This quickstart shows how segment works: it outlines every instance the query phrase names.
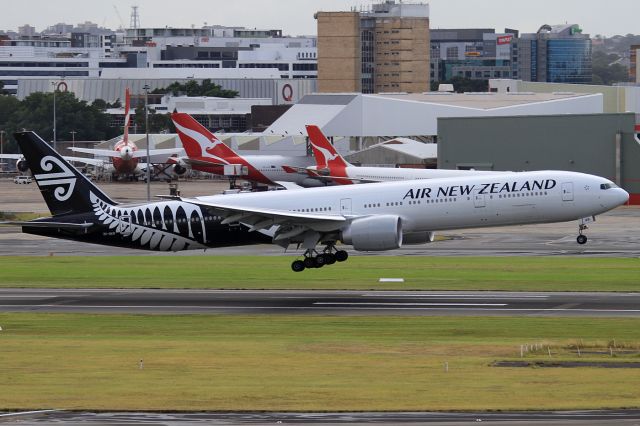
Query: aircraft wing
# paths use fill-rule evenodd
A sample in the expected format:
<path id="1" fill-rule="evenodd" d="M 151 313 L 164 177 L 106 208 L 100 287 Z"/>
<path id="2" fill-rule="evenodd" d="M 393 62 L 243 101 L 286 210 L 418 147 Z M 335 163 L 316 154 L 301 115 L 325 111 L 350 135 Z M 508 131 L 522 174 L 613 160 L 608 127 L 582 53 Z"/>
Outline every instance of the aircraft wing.
<path id="1" fill-rule="evenodd" d="M 91 154 L 95 156 L 108 157 L 118 157 L 121 155 L 117 151 L 105 149 L 78 148 L 73 147 L 68 149 L 73 151 L 82 153 Z"/>
<path id="2" fill-rule="evenodd" d="M 186 157 L 181 159 L 187 164 L 193 166 L 211 167 L 212 166 L 223 166 L 228 165 L 223 163 L 218 163 L 209 161 L 205 161 L 196 159 L 191 159 Z"/>
<path id="3" fill-rule="evenodd" d="M 304 234 L 307 230 L 325 232 L 339 229 L 348 219 L 341 215 L 322 213 L 310 213 L 252 207 L 241 207 L 224 203 L 204 201 L 197 199 L 187 199 L 183 198 L 182 201 L 192 203 L 207 209 L 216 215 L 224 217 L 221 224 L 241 223 L 250 227 L 249 231 L 256 231 L 268 229 L 275 225 L 279 226 L 274 235 L 274 241 L 289 239 Z"/>
<path id="4" fill-rule="evenodd" d="M 167 149 L 150 149 L 149 154 L 151 156 L 158 156 L 165 155 L 168 157 L 174 154 L 179 154 L 184 153 L 184 148 L 169 148 Z M 133 153 L 133 157 L 136 158 L 147 157 L 146 149 L 139 149 Z"/>
<path id="5" fill-rule="evenodd" d="M 1 156 L 0 154 L 0 159 L 9 159 L 18 160 L 24 157 L 23 156 L 22 154 L 2 154 Z"/>
<path id="6" fill-rule="evenodd" d="M 64 156 L 63 158 L 67 161 L 73 163 L 77 162 L 97 166 L 104 166 L 105 162 L 106 161 L 96 159 L 94 158 L 72 157 Z"/>
<path id="7" fill-rule="evenodd" d="M 296 190 L 303 189 L 305 188 L 293 182 L 281 181 L 275 181 L 276 184 L 282 187 L 287 190 Z"/>

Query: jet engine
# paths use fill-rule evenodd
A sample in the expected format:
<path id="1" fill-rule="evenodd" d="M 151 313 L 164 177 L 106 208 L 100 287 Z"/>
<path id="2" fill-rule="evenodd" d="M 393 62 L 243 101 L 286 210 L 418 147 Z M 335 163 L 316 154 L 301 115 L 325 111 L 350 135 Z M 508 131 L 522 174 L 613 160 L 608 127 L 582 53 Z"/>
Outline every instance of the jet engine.
<path id="1" fill-rule="evenodd" d="M 29 169 L 29 167 L 25 159 L 24 158 L 20 158 L 16 163 L 16 166 L 17 170 L 23 173 L 27 172 Z"/>
<path id="2" fill-rule="evenodd" d="M 173 173 L 179 176 L 183 175 L 187 172 L 187 168 L 179 164 L 175 164 L 173 167 Z"/>
<path id="3" fill-rule="evenodd" d="M 411 245 L 422 244 L 433 242 L 435 237 L 435 233 L 430 231 L 423 232 L 403 233 L 403 244 L 407 245 Z"/>
<path id="4" fill-rule="evenodd" d="M 400 217 L 392 215 L 383 215 L 379 216 L 375 216 L 359 218 L 352 221 L 348 228 L 343 231 L 341 240 L 346 244 L 352 244 L 355 250 L 362 251 L 379 251 L 396 249 L 401 247 L 403 240 L 402 225 Z"/>

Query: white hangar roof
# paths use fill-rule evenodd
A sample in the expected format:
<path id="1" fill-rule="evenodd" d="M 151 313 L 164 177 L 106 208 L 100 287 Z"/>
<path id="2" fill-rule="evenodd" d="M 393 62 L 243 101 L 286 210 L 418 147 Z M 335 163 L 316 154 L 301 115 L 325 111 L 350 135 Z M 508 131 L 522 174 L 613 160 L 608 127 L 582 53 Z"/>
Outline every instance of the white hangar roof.
<path id="1" fill-rule="evenodd" d="M 378 137 L 430 136 L 437 135 L 437 119 L 441 117 L 512 116 L 603 113 L 603 94 L 552 93 L 473 93 L 459 94 L 428 92 L 421 94 L 393 93 L 381 94 L 361 94 L 357 93 L 337 94 L 314 94 L 305 96 L 267 129 L 265 133 L 284 134 L 306 134 L 305 124 L 317 124 L 327 136 Z"/>

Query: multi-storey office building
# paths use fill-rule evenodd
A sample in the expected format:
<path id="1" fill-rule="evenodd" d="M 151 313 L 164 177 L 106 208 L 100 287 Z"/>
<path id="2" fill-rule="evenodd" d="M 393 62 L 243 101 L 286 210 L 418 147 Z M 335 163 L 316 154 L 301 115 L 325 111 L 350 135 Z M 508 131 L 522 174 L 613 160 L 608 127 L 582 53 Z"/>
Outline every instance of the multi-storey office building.
<path id="1" fill-rule="evenodd" d="M 640 83 L 640 45 L 631 45 L 630 48 L 630 57 L 629 78 L 630 82 Z"/>
<path id="2" fill-rule="evenodd" d="M 397 3 L 393 0 L 387 0 L 366 10 L 345 12 L 318 12 L 316 16 L 318 23 L 318 83 L 320 92 L 360 92 L 365 93 L 388 92 L 421 92 L 429 90 L 429 9 L 428 4 Z"/>
<path id="3" fill-rule="evenodd" d="M 516 40 L 517 60 L 518 78 L 527 81 L 566 83 L 592 83 L 592 60 L 591 56 L 592 50 L 589 35 L 583 34 L 579 26 L 575 24 L 566 24 L 553 26 L 543 25 L 535 34 L 523 34 Z"/>
<path id="4" fill-rule="evenodd" d="M 515 77 L 512 68 L 512 54 L 511 43 L 513 38 L 517 36 L 517 31 L 507 30 L 501 34 L 497 34 L 494 29 L 438 29 L 431 31 L 431 69 L 430 73 L 431 81 L 438 81 L 449 80 L 453 77 L 460 77 L 477 80 L 486 80 L 490 78 L 510 78 Z"/>
<path id="5" fill-rule="evenodd" d="M 93 28 L 85 26 L 90 31 L 74 32 L 61 36 L 43 36 L 5 40 L 0 43 L 0 79 L 10 93 L 16 93 L 19 78 L 50 77 L 59 79 L 67 77 L 101 77 L 104 69 L 135 68 L 145 69 L 154 68 L 203 68 L 238 69 L 238 76 L 245 75 L 240 69 L 279 69 L 279 79 L 315 79 L 317 75 L 316 37 L 283 37 L 281 30 L 251 30 L 237 27 L 173 28 L 139 28 L 120 33 L 95 32 Z M 110 73 L 110 77 L 117 79 L 117 75 Z"/>

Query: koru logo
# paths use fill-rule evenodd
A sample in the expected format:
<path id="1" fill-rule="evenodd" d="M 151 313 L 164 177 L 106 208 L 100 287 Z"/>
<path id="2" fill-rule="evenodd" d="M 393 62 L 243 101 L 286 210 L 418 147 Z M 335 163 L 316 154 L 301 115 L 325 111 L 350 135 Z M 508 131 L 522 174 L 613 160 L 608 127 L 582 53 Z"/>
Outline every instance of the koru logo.
<path id="1" fill-rule="evenodd" d="M 54 189 L 54 195 L 57 200 L 62 202 L 68 200 L 73 192 L 75 185 L 77 179 L 72 171 L 62 162 L 58 159 L 52 156 L 46 156 L 42 158 L 40 165 L 43 171 L 47 172 L 47 173 L 35 175 L 35 178 L 39 186 L 59 186 Z M 54 165 L 62 171 L 60 172 L 48 173 L 54 171 Z"/>

